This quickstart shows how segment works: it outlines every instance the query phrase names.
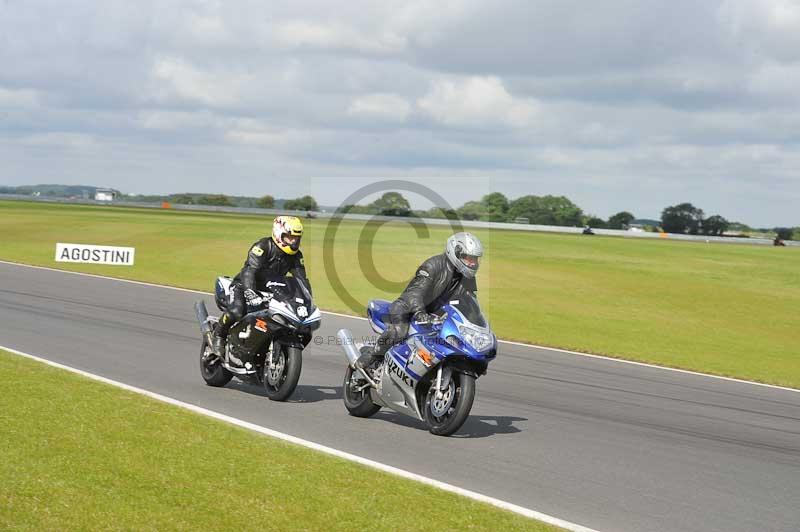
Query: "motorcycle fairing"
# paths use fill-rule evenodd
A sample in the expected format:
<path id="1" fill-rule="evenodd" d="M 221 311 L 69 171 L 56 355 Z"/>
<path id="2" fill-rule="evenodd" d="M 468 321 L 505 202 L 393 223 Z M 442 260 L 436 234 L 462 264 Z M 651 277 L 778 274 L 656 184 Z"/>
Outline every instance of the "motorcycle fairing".
<path id="1" fill-rule="evenodd" d="M 380 334 L 386 329 L 389 315 L 389 309 L 391 305 L 391 302 L 379 299 L 374 299 L 369 302 L 367 311 L 369 322 L 373 329 L 373 331 Z"/>

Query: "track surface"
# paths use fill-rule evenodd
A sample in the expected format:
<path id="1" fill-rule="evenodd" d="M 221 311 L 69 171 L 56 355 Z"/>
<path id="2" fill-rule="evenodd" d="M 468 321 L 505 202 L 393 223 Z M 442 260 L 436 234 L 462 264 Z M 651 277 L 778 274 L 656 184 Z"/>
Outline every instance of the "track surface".
<path id="1" fill-rule="evenodd" d="M 349 327 L 357 334 L 371 334 L 365 321 L 324 314 L 320 345 L 311 344 L 305 354 L 301 383 L 290 403 L 271 403 L 256 388 L 233 382 L 221 390 L 204 386 L 198 371 L 199 335 L 191 304 L 202 295 L 0 263 L 0 344 L 204 407 L 254 423 L 515 503 L 544 513 L 604 531 L 795 531 L 800 529 L 800 393 L 519 346 L 503 344 L 487 376 L 480 378 L 472 417 L 454 438 L 432 437 L 421 423 L 385 410 L 368 420 L 348 417 L 341 401 L 341 383 L 345 362 L 339 348 L 326 342 L 341 327 Z M 215 307 L 210 297 L 204 297 L 210 310 Z"/>

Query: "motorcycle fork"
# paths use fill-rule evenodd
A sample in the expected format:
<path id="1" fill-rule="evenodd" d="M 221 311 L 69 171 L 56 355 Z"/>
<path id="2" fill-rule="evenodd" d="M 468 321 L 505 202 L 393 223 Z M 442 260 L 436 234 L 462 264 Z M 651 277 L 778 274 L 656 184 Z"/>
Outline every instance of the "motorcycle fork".
<path id="1" fill-rule="evenodd" d="M 436 398 L 441 399 L 445 391 L 442 386 L 442 383 L 446 383 L 449 387 L 449 383 L 452 377 L 452 370 L 448 367 L 443 367 L 443 365 L 440 365 L 437 370 L 436 380 L 435 382 Z"/>

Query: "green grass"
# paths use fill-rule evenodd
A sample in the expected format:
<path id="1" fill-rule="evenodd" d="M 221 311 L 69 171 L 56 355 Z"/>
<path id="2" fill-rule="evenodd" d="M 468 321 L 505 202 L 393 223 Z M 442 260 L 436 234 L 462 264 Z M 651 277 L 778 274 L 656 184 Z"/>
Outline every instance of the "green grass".
<path id="1" fill-rule="evenodd" d="M 481 300 L 499 337 L 795 387 L 800 387 L 800 316 L 800 248 L 703 243 L 478 230 L 487 252 L 479 278 Z M 53 205 L 0 201 L 0 258 L 4 259 L 211 291 L 215 275 L 235 273 L 240 269 L 249 244 L 270 231 L 270 220 L 260 217 L 105 207 Z M 397 284 L 388 292 L 374 288 L 359 267 L 359 239 L 366 224 L 345 221 L 332 242 L 336 267 L 351 295 L 362 303 L 373 297 L 394 298 L 422 259 L 441 251 L 449 230 L 444 227 L 432 227 L 427 238 L 419 238 L 410 226 L 396 222 L 377 228 L 372 252 L 378 273 Z M 303 248 L 318 304 L 327 310 L 355 313 L 341 299 L 329 281 L 331 265 L 322 260 L 327 220 L 307 220 Z M 56 241 L 131 246 L 137 248 L 135 267 L 71 265 L 53 261 Z"/>
<path id="2" fill-rule="evenodd" d="M 0 350 L 0 443 L 0 530 L 406 530 L 441 529 L 553 531 L 557 529 L 497 508 L 255 433 L 27 359 Z"/>

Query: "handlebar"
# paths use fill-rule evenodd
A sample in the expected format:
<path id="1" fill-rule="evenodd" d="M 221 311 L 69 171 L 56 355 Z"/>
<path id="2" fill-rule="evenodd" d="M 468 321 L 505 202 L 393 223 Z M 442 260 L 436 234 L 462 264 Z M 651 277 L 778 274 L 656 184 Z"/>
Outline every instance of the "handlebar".
<path id="1" fill-rule="evenodd" d="M 447 318 L 446 314 L 441 315 L 437 315 L 433 314 L 430 322 L 423 322 L 413 321 L 418 326 L 424 326 L 434 328 L 439 327 L 445 322 Z"/>
<path id="2" fill-rule="evenodd" d="M 436 315 L 432 321 L 431 320 L 431 325 L 441 325 L 445 322 L 447 318 L 447 314 L 443 314 L 441 315 Z"/>

